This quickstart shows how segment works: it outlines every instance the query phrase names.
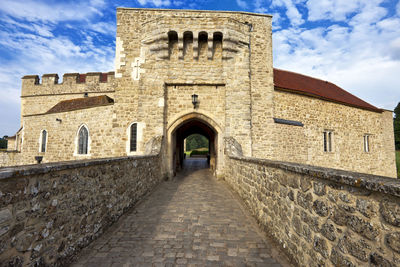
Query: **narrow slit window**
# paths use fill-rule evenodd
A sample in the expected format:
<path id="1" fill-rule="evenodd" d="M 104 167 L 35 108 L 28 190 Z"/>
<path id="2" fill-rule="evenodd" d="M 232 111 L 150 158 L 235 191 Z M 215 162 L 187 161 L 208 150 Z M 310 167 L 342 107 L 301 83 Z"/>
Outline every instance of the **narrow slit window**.
<path id="1" fill-rule="evenodd" d="M 370 152 L 370 135 L 366 134 L 364 136 L 364 152 Z"/>
<path id="2" fill-rule="evenodd" d="M 130 128 L 130 151 L 133 152 L 137 150 L 137 123 L 133 123 Z"/>
<path id="3" fill-rule="evenodd" d="M 88 154 L 88 131 L 85 126 L 82 126 L 79 131 L 78 138 L 78 154 Z"/>
<path id="4" fill-rule="evenodd" d="M 323 132 L 324 142 L 324 152 L 332 152 L 332 138 L 333 134 L 332 131 L 325 131 Z"/>
<path id="5" fill-rule="evenodd" d="M 220 32 L 215 32 L 213 35 L 213 59 L 221 59 L 222 57 L 222 46 L 223 34 Z"/>
<path id="6" fill-rule="evenodd" d="M 184 59 L 189 59 L 193 57 L 193 33 L 191 32 L 185 32 L 184 35 L 183 39 L 184 39 L 183 55 Z"/>
<path id="7" fill-rule="evenodd" d="M 47 131 L 45 130 L 43 130 L 41 134 L 41 143 L 40 152 L 46 152 L 46 148 L 47 136 Z"/>
<path id="8" fill-rule="evenodd" d="M 208 46 L 208 34 L 205 32 L 201 32 L 199 33 L 198 42 L 198 51 L 199 59 L 205 59 L 207 58 Z"/>
<path id="9" fill-rule="evenodd" d="M 169 59 L 177 59 L 178 55 L 178 36 L 177 32 L 173 31 L 170 31 L 168 34 L 168 38 L 169 44 L 168 42 L 169 50 Z"/>

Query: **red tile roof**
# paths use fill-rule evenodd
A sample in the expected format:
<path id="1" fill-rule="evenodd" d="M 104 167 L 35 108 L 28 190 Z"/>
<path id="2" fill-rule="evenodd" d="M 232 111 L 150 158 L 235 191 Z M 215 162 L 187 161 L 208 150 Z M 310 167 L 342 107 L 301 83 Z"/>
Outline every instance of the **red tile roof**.
<path id="1" fill-rule="evenodd" d="M 87 97 L 68 100 L 65 100 L 58 103 L 47 112 L 46 113 L 46 114 L 63 112 L 76 110 L 94 107 L 107 105 L 115 103 L 113 99 L 105 95 L 101 95 L 103 96 Z"/>
<path id="2" fill-rule="evenodd" d="M 332 83 L 308 76 L 297 73 L 292 72 L 274 68 L 274 84 L 276 90 L 281 90 L 288 91 L 322 99 L 338 103 L 360 108 L 369 110 L 377 112 L 382 112 L 382 110 L 364 101 L 339 87 Z"/>

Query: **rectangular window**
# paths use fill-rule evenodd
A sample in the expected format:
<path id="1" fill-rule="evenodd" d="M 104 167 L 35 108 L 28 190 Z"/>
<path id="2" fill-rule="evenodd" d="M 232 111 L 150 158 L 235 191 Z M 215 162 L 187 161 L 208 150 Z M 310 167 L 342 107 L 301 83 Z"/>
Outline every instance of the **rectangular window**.
<path id="1" fill-rule="evenodd" d="M 137 124 L 135 123 L 131 125 L 130 143 L 130 151 L 132 152 L 137 150 Z"/>
<path id="2" fill-rule="evenodd" d="M 46 146 L 47 136 L 47 132 L 48 131 L 44 130 L 42 132 L 41 148 L 41 152 L 46 152 Z"/>
<path id="3" fill-rule="evenodd" d="M 370 135 L 366 134 L 364 136 L 364 151 L 366 152 L 370 152 L 370 141 L 369 139 Z"/>
<path id="4" fill-rule="evenodd" d="M 332 131 L 325 131 L 323 132 L 324 138 L 324 152 L 332 152 L 332 138 L 333 134 Z"/>

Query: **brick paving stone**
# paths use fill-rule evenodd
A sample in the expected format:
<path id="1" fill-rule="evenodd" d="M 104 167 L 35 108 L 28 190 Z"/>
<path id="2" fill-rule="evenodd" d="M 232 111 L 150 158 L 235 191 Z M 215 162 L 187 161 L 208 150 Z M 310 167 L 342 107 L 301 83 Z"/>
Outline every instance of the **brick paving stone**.
<path id="1" fill-rule="evenodd" d="M 185 161 L 185 169 L 170 181 L 164 182 L 156 188 L 154 192 L 125 215 L 105 233 L 82 251 L 76 262 L 72 266 L 166 266 L 290 266 L 284 257 L 272 258 L 271 246 L 257 227 L 256 223 L 227 187 L 224 182 L 216 180 L 205 166 L 205 161 L 201 159 L 190 159 Z"/>

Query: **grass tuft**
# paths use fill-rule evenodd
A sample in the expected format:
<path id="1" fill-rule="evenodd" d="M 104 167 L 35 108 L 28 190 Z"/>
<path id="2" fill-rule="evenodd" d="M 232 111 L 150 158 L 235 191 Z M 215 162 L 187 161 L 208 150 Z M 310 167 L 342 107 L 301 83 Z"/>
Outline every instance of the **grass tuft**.
<path id="1" fill-rule="evenodd" d="M 397 177 L 400 178 L 400 151 L 396 151 L 396 159 L 397 173 Z"/>

